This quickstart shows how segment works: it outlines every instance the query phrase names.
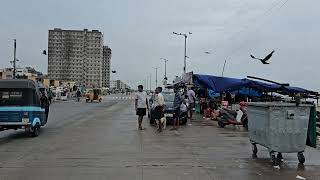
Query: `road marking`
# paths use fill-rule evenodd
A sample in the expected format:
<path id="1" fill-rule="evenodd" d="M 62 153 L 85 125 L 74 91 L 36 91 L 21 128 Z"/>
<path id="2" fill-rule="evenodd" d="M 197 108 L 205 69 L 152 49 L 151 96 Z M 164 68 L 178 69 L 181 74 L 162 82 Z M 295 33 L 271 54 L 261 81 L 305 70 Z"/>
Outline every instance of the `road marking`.
<path id="1" fill-rule="evenodd" d="M 135 97 L 133 96 L 118 96 L 108 97 L 107 95 L 106 99 L 116 100 L 120 101 L 121 99 L 121 101 L 130 100 L 135 100 Z"/>

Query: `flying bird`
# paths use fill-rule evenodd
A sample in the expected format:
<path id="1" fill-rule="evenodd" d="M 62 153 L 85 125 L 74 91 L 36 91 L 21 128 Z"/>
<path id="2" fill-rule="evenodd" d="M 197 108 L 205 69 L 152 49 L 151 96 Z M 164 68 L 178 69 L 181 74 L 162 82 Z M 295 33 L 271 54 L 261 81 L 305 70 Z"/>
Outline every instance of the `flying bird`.
<path id="1" fill-rule="evenodd" d="M 251 54 L 250 56 L 252 59 L 256 59 L 259 60 L 264 64 L 271 64 L 267 62 L 272 56 L 275 51 L 274 50 L 264 58 L 263 59 L 257 58 Z"/>
<path id="2" fill-rule="evenodd" d="M 211 52 L 207 51 L 203 53 L 210 54 L 210 53 Z"/>

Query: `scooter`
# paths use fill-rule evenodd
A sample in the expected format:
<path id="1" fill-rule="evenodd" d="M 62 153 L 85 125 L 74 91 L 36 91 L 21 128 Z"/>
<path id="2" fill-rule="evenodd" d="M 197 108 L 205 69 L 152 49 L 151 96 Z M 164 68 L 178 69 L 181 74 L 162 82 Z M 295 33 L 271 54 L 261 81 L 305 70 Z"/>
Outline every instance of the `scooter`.
<path id="1" fill-rule="evenodd" d="M 242 125 L 247 131 L 248 129 L 248 120 L 246 112 L 242 109 L 240 107 L 240 110 L 236 111 L 225 108 L 219 108 L 220 113 L 220 117 L 218 119 L 218 123 L 219 127 L 223 128 L 227 125 Z M 236 118 L 238 114 L 238 111 L 240 111 L 244 114 L 241 115 L 241 120 L 239 123 Z"/>

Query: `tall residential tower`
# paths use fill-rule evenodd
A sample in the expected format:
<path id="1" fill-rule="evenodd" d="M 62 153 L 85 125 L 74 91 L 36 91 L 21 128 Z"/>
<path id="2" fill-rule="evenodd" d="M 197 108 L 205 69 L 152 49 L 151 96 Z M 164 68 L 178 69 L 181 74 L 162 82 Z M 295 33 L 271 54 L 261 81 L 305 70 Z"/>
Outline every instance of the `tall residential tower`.
<path id="1" fill-rule="evenodd" d="M 48 74 L 49 78 L 58 80 L 63 81 L 72 81 L 78 84 L 86 85 L 88 87 L 101 87 L 103 80 L 102 74 L 103 70 L 102 66 L 103 62 L 103 34 L 97 30 L 88 31 L 87 29 L 81 30 L 64 30 L 56 28 L 53 30 L 49 30 L 48 47 Z"/>
<path id="2" fill-rule="evenodd" d="M 106 87 L 110 88 L 110 63 L 112 55 L 112 53 L 111 48 L 110 48 L 107 46 L 103 46 L 103 53 L 102 70 L 102 87 Z"/>

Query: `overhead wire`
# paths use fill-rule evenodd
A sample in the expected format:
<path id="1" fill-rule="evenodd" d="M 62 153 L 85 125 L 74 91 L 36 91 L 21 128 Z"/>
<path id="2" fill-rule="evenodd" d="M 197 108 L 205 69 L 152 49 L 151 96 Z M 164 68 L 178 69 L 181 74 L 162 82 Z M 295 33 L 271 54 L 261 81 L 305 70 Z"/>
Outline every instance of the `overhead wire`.
<path id="1" fill-rule="evenodd" d="M 234 39 L 240 34 L 245 31 L 247 31 L 250 27 L 251 29 L 251 25 L 253 20 L 252 19 L 248 21 L 250 21 L 251 22 L 247 23 L 247 25 L 242 27 L 245 27 L 241 30 L 235 33 L 228 38 L 227 39 L 226 41 L 229 41 Z M 274 2 L 273 5 L 269 8 L 261 15 L 258 17 L 262 17 L 265 16 L 269 13 L 282 2 L 284 1 L 282 0 L 277 0 L 275 4 Z M 255 18 L 256 21 L 259 18 Z"/>
<path id="2" fill-rule="evenodd" d="M 249 20 L 249 23 L 248 23 L 244 26 L 243 27 L 240 31 L 234 33 L 225 40 L 223 41 L 230 41 L 236 39 L 238 36 L 240 34 L 245 31 L 246 31 L 250 28 L 251 28 L 252 21 L 256 21 L 259 18 L 254 18 L 254 20 L 253 19 L 253 18 Z M 272 12 L 272 9 L 276 7 L 282 2 L 284 1 L 282 0 L 277 0 L 276 3 L 272 3 L 274 4 L 260 15 L 259 16 L 259 17 L 264 16 L 266 16 L 271 10 Z M 218 49 L 220 45 L 221 44 L 218 44 L 214 46 L 213 49 Z M 223 23 L 226 24 L 228 23 Z"/>
<path id="3" fill-rule="evenodd" d="M 269 15 L 270 18 L 275 12 L 280 10 L 286 5 L 289 0 L 284 0 L 286 1 L 279 0 L 283 3 L 279 6 L 278 5 L 281 3 L 278 3 L 274 6 L 269 9 L 268 12 L 272 12 Z M 244 45 L 249 39 L 248 37 L 247 40 L 246 38 L 242 44 L 241 42 L 241 45 L 230 53 L 230 54 L 227 55 L 225 59 L 227 59 L 229 57 L 230 60 L 231 58 L 236 52 L 245 47 Z M 261 27 L 266 24 L 269 19 L 267 17 L 266 20 L 259 25 L 257 27 L 253 32 L 254 33 L 258 32 Z M 273 11 L 272 11 L 276 6 L 277 8 L 277 6 L 279 7 Z"/>

